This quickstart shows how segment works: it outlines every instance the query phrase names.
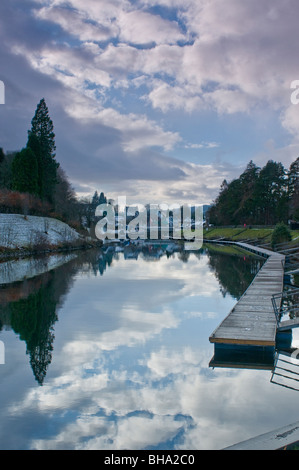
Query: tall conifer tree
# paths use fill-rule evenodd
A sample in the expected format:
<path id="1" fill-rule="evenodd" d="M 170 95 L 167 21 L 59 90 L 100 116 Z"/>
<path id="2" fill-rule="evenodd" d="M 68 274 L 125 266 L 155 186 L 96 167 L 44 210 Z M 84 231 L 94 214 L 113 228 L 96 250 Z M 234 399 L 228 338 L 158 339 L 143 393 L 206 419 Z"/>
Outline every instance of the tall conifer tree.
<path id="1" fill-rule="evenodd" d="M 4 154 L 3 148 L 0 148 L 0 164 L 4 161 L 5 157 L 5 152 Z"/>
<path id="2" fill-rule="evenodd" d="M 299 156 L 290 166 L 288 173 L 288 187 L 289 207 L 289 214 L 292 219 L 299 221 Z"/>
<path id="3" fill-rule="evenodd" d="M 12 189 L 18 191 L 31 194 L 38 195 L 38 168 L 36 155 L 34 153 L 30 148 L 25 148 L 16 154 L 12 163 Z"/>
<path id="4" fill-rule="evenodd" d="M 38 191 L 41 198 L 50 202 L 53 202 L 54 189 L 57 182 L 57 170 L 59 166 L 55 159 L 55 152 L 56 148 L 55 141 L 55 136 L 53 123 L 49 116 L 49 111 L 44 98 L 43 97 L 38 105 L 34 116 L 31 123 L 31 129 L 28 133 L 28 141 L 27 146 L 33 151 L 36 156 L 38 164 Z"/>

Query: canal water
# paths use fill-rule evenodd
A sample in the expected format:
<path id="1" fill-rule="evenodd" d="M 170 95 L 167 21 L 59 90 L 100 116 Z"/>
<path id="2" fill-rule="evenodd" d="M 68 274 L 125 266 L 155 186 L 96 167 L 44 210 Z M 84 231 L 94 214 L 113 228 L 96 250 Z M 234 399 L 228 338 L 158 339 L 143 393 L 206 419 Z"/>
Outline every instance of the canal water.
<path id="1" fill-rule="evenodd" d="M 271 371 L 233 367 L 212 368 L 213 345 L 209 343 L 209 336 L 245 291 L 264 261 L 260 258 L 231 247 L 205 247 L 197 252 L 187 251 L 177 246 L 156 243 L 142 246 L 115 246 L 96 251 L 0 263 L 0 343 L 2 350 L 0 361 L 1 404 L 0 411 L 0 449 L 102 449 L 111 450 L 134 449 L 192 450 L 197 449 L 220 449 L 298 420 L 298 391 L 271 382 Z M 294 336 L 293 345 L 299 344 Z"/>

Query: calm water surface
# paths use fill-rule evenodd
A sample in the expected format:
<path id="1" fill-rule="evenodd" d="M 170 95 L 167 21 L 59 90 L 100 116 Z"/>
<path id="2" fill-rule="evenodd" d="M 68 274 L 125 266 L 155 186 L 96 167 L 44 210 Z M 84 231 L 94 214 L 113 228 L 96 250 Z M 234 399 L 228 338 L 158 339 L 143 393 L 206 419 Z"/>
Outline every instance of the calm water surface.
<path id="1" fill-rule="evenodd" d="M 298 420 L 298 392 L 270 383 L 272 371 L 208 367 L 213 355 L 213 345 L 209 343 L 209 336 L 227 314 L 250 283 L 263 261 L 241 252 L 227 253 L 211 248 L 193 252 L 182 251 L 169 253 L 162 247 L 152 245 L 140 250 L 129 248 L 85 253 L 62 257 L 0 264 L 0 340 L 5 344 L 5 364 L 0 365 L 1 398 L 0 419 L 0 449 L 183 449 L 219 449 Z"/>

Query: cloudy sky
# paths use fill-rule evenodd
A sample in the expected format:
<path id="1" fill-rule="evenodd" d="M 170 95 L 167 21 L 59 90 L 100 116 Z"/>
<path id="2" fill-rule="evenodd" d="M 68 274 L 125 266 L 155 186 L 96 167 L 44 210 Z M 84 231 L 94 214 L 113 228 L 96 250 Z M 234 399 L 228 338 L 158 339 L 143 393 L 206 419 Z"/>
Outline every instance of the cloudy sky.
<path id="1" fill-rule="evenodd" d="M 103 190 L 109 197 L 127 196 L 129 202 L 171 202 L 210 203 L 217 195 L 223 178 L 230 180 L 241 173 L 251 159 L 261 167 L 270 159 L 282 162 L 287 169 L 299 154 L 299 139 L 297 131 L 299 107 L 291 102 L 291 83 L 299 78 L 298 51 L 298 28 L 299 2 L 293 0 L 85 0 L 0 0 L 0 78 L 5 86 L 5 104 L 0 106 L 0 146 L 6 151 L 21 149 L 26 143 L 28 130 L 38 102 L 44 96 L 55 128 L 58 160 L 78 193 L 85 194 Z"/>

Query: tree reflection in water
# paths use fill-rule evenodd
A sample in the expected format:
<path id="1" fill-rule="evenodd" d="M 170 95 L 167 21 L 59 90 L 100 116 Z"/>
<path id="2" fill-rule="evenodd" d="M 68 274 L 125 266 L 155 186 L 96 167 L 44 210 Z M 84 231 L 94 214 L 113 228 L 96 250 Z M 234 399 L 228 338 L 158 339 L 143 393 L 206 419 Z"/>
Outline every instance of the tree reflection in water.
<path id="1" fill-rule="evenodd" d="M 71 288 L 74 277 L 79 273 L 88 273 L 93 272 L 95 276 L 99 274 L 104 275 L 105 271 L 118 259 L 121 251 L 125 259 L 136 259 L 140 256 L 147 261 L 157 261 L 163 256 L 171 257 L 175 256 L 184 263 L 188 263 L 191 254 L 199 259 L 203 256 L 207 256 L 210 267 L 218 280 L 223 297 L 228 294 L 237 299 L 242 295 L 262 265 L 263 261 L 256 257 L 236 250 L 226 253 L 220 250 L 206 247 L 196 252 L 185 251 L 181 245 L 154 244 L 147 244 L 139 247 L 134 245 L 106 247 L 102 250 L 83 252 L 74 259 L 56 269 L 44 274 L 28 280 L 1 286 L 0 293 L 0 327 L 9 326 L 26 344 L 26 351 L 30 358 L 30 364 L 35 378 L 39 385 L 43 385 L 52 357 L 55 337 L 54 326 L 58 319 L 58 311 L 62 305 L 64 299 Z"/>
<path id="2" fill-rule="evenodd" d="M 219 283 L 221 291 L 224 297 L 228 294 L 237 300 L 239 300 L 252 281 L 255 276 L 266 260 L 257 256 L 252 256 L 241 250 L 230 247 L 224 251 L 211 247 L 207 252 L 211 269 L 214 273 Z"/>

